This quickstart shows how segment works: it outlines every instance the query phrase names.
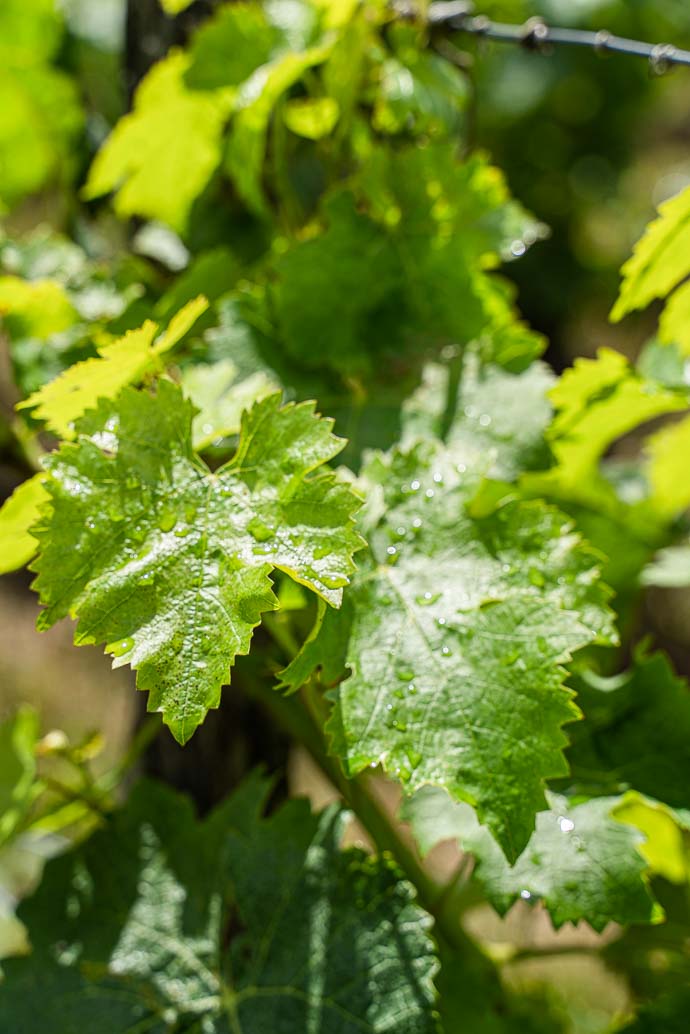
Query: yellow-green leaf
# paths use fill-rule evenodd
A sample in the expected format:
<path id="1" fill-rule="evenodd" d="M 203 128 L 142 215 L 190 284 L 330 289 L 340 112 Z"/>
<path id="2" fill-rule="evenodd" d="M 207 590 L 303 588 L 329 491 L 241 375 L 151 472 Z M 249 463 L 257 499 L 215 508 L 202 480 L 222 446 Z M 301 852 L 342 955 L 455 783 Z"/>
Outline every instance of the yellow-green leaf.
<path id="1" fill-rule="evenodd" d="M 206 299 L 201 296 L 186 305 L 171 321 L 165 333 L 156 341 L 158 324 L 147 320 L 140 328 L 128 332 L 121 338 L 98 349 L 100 356 L 75 364 L 20 404 L 18 408 L 32 409 L 34 417 L 45 422 L 50 429 L 63 438 L 72 438 L 74 421 L 101 398 L 113 398 L 127 385 L 136 383 L 160 367 L 160 357 L 178 343 L 208 306 Z"/>
<path id="2" fill-rule="evenodd" d="M 19 569 L 29 562 L 38 550 L 38 541 L 28 532 L 38 518 L 41 505 L 50 498 L 44 486 L 45 474 L 38 473 L 18 487 L 0 509 L 0 575 Z"/>
<path id="3" fill-rule="evenodd" d="M 284 120 L 289 129 L 296 134 L 308 139 L 317 140 L 329 135 L 337 123 L 339 116 L 339 107 L 337 101 L 330 97 L 298 99 L 287 102 L 284 113 Z"/>
<path id="4" fill-rule="evenodd" d="M 611 312 L 611 319 L 616 322 L 633 310 L 645 308 L 654 298 L 663 298 L 690 273 L 690 187 L 659 206 L 657 218 L 649 224 L 644 234 L 635 247 L 631 257 L 622 268 L 622 284 L 619 297 Z"/>
<path id="5" fill-rule="evenodd" d="M 185 230 L 191 205 L 207 184 L 220 159 L 223 128 L 231 109 L 235 90 L 195 91 L 186 88 L 184 76 L 191 60 L 184 52 L 174 51 L 151 70 L 137 91 L 133 112 L 122 118 L 106 141 L 92 165 L 84 192 L 88 200 L 116 190 L 115 209 L 122 216 L 138 215 L 159 220 L 179 231 Z"/>

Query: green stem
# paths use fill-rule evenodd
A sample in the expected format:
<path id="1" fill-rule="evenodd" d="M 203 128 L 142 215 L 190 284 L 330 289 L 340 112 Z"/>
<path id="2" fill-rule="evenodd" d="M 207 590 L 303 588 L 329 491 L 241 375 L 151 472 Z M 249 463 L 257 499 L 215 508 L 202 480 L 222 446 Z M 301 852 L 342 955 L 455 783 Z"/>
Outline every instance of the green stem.
<path id="1" fill-rule="evenodd" d="M 461 926 L 459 913 L 449 908 L 445 896 L 445 885 L 440 887 L 425 869 L 416 852 L 375 792 L 373 778 L 366 773 L 361 773 L 353 779 L 346 778 L 337 760 L 328 755 L 322 731 L 325 701 L 309 686 L 304 689 L 302 704 L 297 696 L 285 697 L 269 688 L 254 687 L 253 692 L 274 717 L 292 737 L 303 744 L 369 833 L 380 851 L 387 851 L 393 856 L 405 875 L 416 888 L 420 903 L 435 919 L 437 936 L 442 943 L 470 958 L 483 971 L 495 977 L 496 971 L 494 964 Z"/>

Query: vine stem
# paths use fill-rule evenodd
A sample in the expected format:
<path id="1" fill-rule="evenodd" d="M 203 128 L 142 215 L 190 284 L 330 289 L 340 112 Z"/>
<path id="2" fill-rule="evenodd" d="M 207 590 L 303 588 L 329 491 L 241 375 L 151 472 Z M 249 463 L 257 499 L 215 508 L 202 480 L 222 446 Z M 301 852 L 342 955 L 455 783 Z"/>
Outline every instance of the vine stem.
<path id="1" fill-rule="evenodd" d="M 412 845 L 402 832 L 376 793 L 374 779 L 367 773 L 361 773 L 352 779 L 346 778 L 337 760 L 328 754 L 322 730 L 326 703 L 311 683 L 299 695 L 285 696 L 268 687 L 253 685 L 251 692 L 294 739 L 303 744 L 318 765 L 371 836 L 379 851 L 391 854 L 409 881 L 415 886 L 420 903 L 434 919 L 437 938 L 441 944 L 472 960 L 475 968 L 494 981 L 498 980 L 496 965 L 465 931 L 460 922 L 460 911 L 448 907 L 447 884 L 439 885 L 426 870 Z M 455 872 L 450 882 L 455 884 Z"/>

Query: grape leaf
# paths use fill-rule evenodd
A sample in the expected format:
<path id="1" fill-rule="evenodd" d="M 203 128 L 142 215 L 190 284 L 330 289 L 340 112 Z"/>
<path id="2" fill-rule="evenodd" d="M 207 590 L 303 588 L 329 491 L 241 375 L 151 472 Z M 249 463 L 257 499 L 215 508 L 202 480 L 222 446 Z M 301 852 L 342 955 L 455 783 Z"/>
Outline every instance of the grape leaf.
<path id="1" fill-rule="evenodd" d="M 332 51 L 333 43 L 312 47 L 300 53 L 290 52 L 257 69 L 240 91 L 237 102 L 237 111 L 233 120 L 225 157 L 226 168 L 233 179 L 239 194 L 251 209 L 261 216 L 268 211 L 261 183 L 261 176 L 265 157 L 267 133 L 273 109 L 283 94 L 292 86 L 301 79 L 306 71 L 324 62 Z"/>
<path id="2" fill-rule="evenodd" d="M 663 343 L 677 346 L 681 355 L 686 358 L 690 355 L 690 285 L 683 283 L 672 295 L 668 301 L 661 315 L 659 322 L 659 340 Z"/>
<path id="3" fill-rule="evenodd" d="M 571 744 L 568 755 L 573 775 L 579 784 L 616 790 L 631 788 L 674 807 L 690 807 L 690 691 L 685 681 L 675 675 L 666 656 L 661 653 L 647 655 L 639 651 L 633 667 L 619 676 L 604 678 L 586 670 L 576 675 L 571 682 L 587 719 L 572 729 Z"/>
<path id="4" fill-rule="evenodd" d="M 221 141 L 224 124 L 232 108 L 234 90 L 194 91 L 185 87 L 184 76 L 191 58 L 186 54 L 177 50 L 154 66 L 137 90 L 133 112 L 123 117 L 109 136 L 93 162 L 83 194 L 85 198 L 92 199 L 116 190 L 115 209 L 122 216 L 138 215 L 162 221 L 179 231 L 185 231 L 191 205 L 205 187 L 221 159 Z"/>
<path id="5" fill-rule="evenodd" d="M 687 479 L 685 458 L 690 448 L 690 419 L 686 418 L 655 433 L 648 438 L 645 444 L 645 452 L 647 456 L 645 471 L 650 485 L 652 506 L 666 521 L 676 517 L 690 505 L 690 486 Z"/>
<path id="6" fill-rule="evenodd" d="M 197 364 L 190 366 L 184 371 L 181 382 L 185 393 L 199 411 L 193 420 L 193 447 L 200 452 L 216 439 L 239 433 L 242 413 L 253 404 L 278 390 L 279 386 L 260 370 L 246 378 L 239 378 L 237 366 L 228 358 L 212 364 Z"/>
<path id="7" fill-rule="evenodd" d="M 208 301 L 202 295 L 186 305 L 171 321 L 166 331 L 155 341 L 159 326 L 148 320 L 143 326 L 126 334 L 120 339 L 99 347 L 99 356 L 72 365 L 58 377 L 22 402 L 17 408 L 32 410 L 34 417 L 43 421 L 62 438 L 73 438 L 75 421 L 88 409 L 96 405 L 100 398 L 113 398 L 127 385 L 136 383 L 160 368 L 160 357 L 174 347 L 208 308 Z"/>
<path id="8" fill-rule="evenodd" d="M 38 549 L 38 542 L 30 533 L 30 529 L 38 519 L 41 505 L 49 500 L 50 496 L 44 486 L 45 474 L 39 473 L 21 484 L 5 502 L 0 509 L 0 575 L 19 569 L 29 562 Z"/>
<path id="9" fill-rule="evenodd" d="M 456 459 L 471 467 L 482 461 L 486 463 L 488 476 L 509 481 L 526 470 L 546 466 L 549 456 L 544 435 L 551 418 L 552 410 L 547 394 L 554 381 L 553 375 L 544 364 L 537 362 L 521 373 L 513 374 L 494 364 L 480 363 L 477 356 L 468 353 L 464 359 L 455 397 L 449 397 L 451 389 L 449 368 L 438 364 L 430 364 L 425 368 L 421 386 L 403 405 L 403 443 L 412 442 L 415 438 L 429 436 L 443 438 Z"/>
<path id="10" fill-rule="evenodd" d="M 49 278 L 26 281 L 17 276 L 0 276 L 0 316 L 10 335 L 15 338 L 28 337 L 44 338 L 68 329 L 76 322 L 78 315 L 61 284 Z"/>
<path id="11" fill-rule="evenodd" d="M 0 724 L 0 845 L 7 841 L 27 814 L 37 792 L 35 747 L 38 737 L 38 715 L 28 707 Z"/>
<path id="12" fill-rule="evenodd" d="M 690 827 L 690 812 L 679 813 L 656 801 L 650 800 L 632 791 L 625 794 L 613 811 L 613 815 L 620 821 L 636 827 L 644 834 L 645 840 L 639 849 L 648 865 L 650 873 L 661 875 L 669 882 L 684 885 L 690 882 L 690 853 L 687 849 L 684 834 Z"/>
<path id="13" fill-rule="evenodd" d="M 156 784 L 139 784 L 125 808 L 83 846 L 48 866 L 41 888 L 20 910 L 35 944 L 32 957 L 8 962 L 0 1007 L 2 1027 L 20 1034 L 38 1029 L 48 1010 L 55 1034 L 76 1034 L 79 1030 L 134 1031 L 204 1030 L 224 1034 L 258 1034 L 276 1029 L 292 1034 L 323 1028 L 334 1034 L 401 1032 L 405 1034 L 431 1034 L 435 1029 L 432 981 L 436 963 L 428 928 L 431 920 L 413 903 L 413 893 L 389 862 L 338 850 L 341 822 L 334 810 L 312 817 L 305 801 L 292 801 L 269 819 L 259 818 L 268 787 L 255 777 L 203 822 L 196 822 L 188 802 Z"/>
<path id="14" fill-rule="evenodd" d="M 656 298 L 663 298 L 690 273 L 690 187 L 664 203 L 659 208 L 657 218 L 649 224 L 644 234 L 635 247 L 632 255 L 622 268 L 622 284 L 618 299 L 612 310 L 611 319 L 617 321 L 633 310 L 643 308 Z"/>
<path id="15" fill-rule="evenodd" d="M 561 726 L 579 714 L 563 684 L 563 667 L 573 651 L 594 640 L 609 641 L 612 633 L 605 589 L 599 584 L 595 560 L 558 511 L 537 503 L 510 502 L 485 517 L 473 518 L 468 509 L 481 477 L 458 468 L 445 451 L 431 443 L 371 460 L 361 484 L 369 504 L 362 521 L 371 553 L 362 561 L 341 615 L 323 615 L 324 635 L 340 642 L 340 671 L 352 671 L 333 693 L 333 711 L 327 726 L 333 748 L 350 776 L 377 763 L 402 780 L 408 793 L 429 782 L 446 787 L 452 795 L 473 804 L 511 859 L 519 854 L 532 831 L 535 812 L 544 806 L 543 779 L 566 771 L 562 750 L 565 740 Z M 300 657 L 282 674 L 285 685 L 295 688 L 307 669 L 323 663 L 318 634 L 307 645 L 308 658 Z M 330 645 L 328 663 L 335 664 Z"/>
<path id="16" fill-rule="evenodd" d="M 104 400 L 77 424 L 77 440 L 49 457 L 47 486 L 54 509 L 34 530 L 42 549 L 32 567 L 38 574 L 34 584 L 46 608 L 38 622 L 45 629 L 67 614 L 79 618 L 75 643 L 104 642 L 119 664 L 130 662 L 138 671 L 138 687 L 150 691 L 149 710 L 160 710 L 179 742 L 186 742 L 209 708 L 216 707 L 235 655 L 247 653 L 252 633 L 263 611 L 277 608 L 268 573 L 276 566 L 337 607 L 353 568 L 352 553 L 361 546 L 351 518 L 360 503 L 350 488 L 329 473 L 307 476 L 342 450 L 343 442 L 329 433 L 333 422 L 315 417 L 313 402 L 280 408 L 280 395 L 271 395 L 243 414 L 240 442 L 234 459 L 213 474 L 193 454 L 191 435 L 193 408 L 175 385 L 163 379 L 154 394 L 127 388 L 115 402 Z"/>
<path id="17" fill-rule="evenodd" d="M 433 787 L 425 787 L 404 805 L 402 817 L 410 822 L 421 849 L 425 853 L 441 840 L 453 839 L 476 857 L 475 876 L 481 884 L 489 900 L 502 916 L 517 901 L 543 901 L 557 928 L 568 922 L 576 923 L 583 919 L 599 932 L 609 923 L 658 922 L 664 914 L 651 896 L 645 874 L 647 865 L 640 852 L 643 837 L 639 830 L 611 816 L 621 798 L 599 798 L 576 804 L 557 794 L 547 794 L 549 809 L 537 814 L 535 828 L 524 850 L 512 865 L 508 864 L 498 845 L 488 830 L 480 825 L 470 805 L 452 801 L 446 792 Z"/>
<path id="18" fill-rule="evenodd" d="M 190 48 L 190 64 L 185 76 L 186 84 L 193 89 L 216 89 L 226 86 L 238 86 L 250 77 L 255 70 L 269 61 L 280 44 L 285 43 L 277 29 L 270 21 L 265 10 L 257 4 L 243 2 L 223 5 L 194 35 Z"/>

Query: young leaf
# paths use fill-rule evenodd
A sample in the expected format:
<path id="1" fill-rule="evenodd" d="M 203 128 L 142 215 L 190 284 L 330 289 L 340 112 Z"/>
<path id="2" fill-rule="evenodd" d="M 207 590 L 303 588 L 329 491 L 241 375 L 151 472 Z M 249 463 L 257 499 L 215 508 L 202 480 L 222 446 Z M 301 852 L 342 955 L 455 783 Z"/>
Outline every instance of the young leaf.
<path id="1" fill-rule="evenodd" d="M 49 1013 L 54 1034 L 96 1030 L 112 1034 L 136 1030 L 161 1032 L 173 1029 L 249 1034 L 279 1030 L 289 1034 L 321 1029 L 333 1034 L 389 1034 L 434 1034 L 433 981 L 436 965 L 427 916 L 414 904 L 412 891 L 389 862 L 338 850 L 341 822 L 334 810 L 313 817 L 306 802 L 294 800 L 269 819 L 259 819 L 267 787 L 254 778 L 204 822 L 196 822 L 187 801 L 154 784 L 139 784 L 124 809 L 79 849 L 49 865 L 39 891 L 20 910 L 33 938 L 33 956 L 8 962 L 0 1003 L 0 1025 L 9 1031 L 36 1031 Z"/>
<path id="2" fill-rule="evenodd" d="M 612 816 L 622 798 L 599 798 L 572 805 L 566 797 L 548 793 L 549 809 L 538 813 L 534 832 L 521 855 L 510 866 L 488 830 L 480 825 L 472 808 L 465 804 L 454 802 L 441 790 L 427 786 L 405 804 L 401 817 L 410 822 L 421 849 L 425 853 L 441 840 L 453 839 L 477 858 L 475 874 L 491 903 L 502 916 L 517 901 L 543 901 L 557 928 L 568 922 L 576 923 L 584 919 L 599 932 L 609 923 L 658 922 L 664 914 L 650 895 L 645 874 L 647 866 L 640 852 L 644 837 L 639 831 Z"/>
<path id="3" fill-rule="evenodd" d="M 115 209 L 122 216 L 138 215 L 162 221 L 179 231 L 185 231 L 191 205 L 205 187 L 221 159 L 221 141 L 224 124 L 232 108 L 234 90 L 194 91 L 187 88 L 183 79 L 191 60 L 184 52 L 176 51 L 154 66 L 137 90 L 134 111 L 121 119 L 95 158 L 84 191 L 84 198 L 91 199 L 116 190 Z"/>
<path id="4" fill-rule="evenodd" d="M 617 321 L 633 310 L 644 308 L 656 298 L 665 298 L 690 272 L 690 187 L 660 205 L 657 219 L 651 222 L 637 244 L 631 257 L 622 268 L 623 279 L 619 297 L 611 313 L 611 319 Z"/>
<path id="5" fill-rule="evenodd" d="M 651 491 L 651 501 L 655 510 L 664 520 L 672 520 L 683 512 L 690 504 L 690 485 L 686 476 L 686 459 L 690 445 L 690 418 L 686 418 L 663 429 L 650 436 L 645 443 L 645 451 L 647 455 L 646 472 Z"/>
<path id="6" fill-rule="evenodd" d="M 38 543 L 35 537 L 30 534 L 30 528 L 38 521 L 41 505 L 51 497 L 44 486 L 45 474 L 39 473 L 21 484 L 5 502 L 0 509 L 0 574 L 4 574 L 21 568 L 31 560 L 38 548 Z"/>
<path id="7" fill-rule="evenodd" d="M 87 409 L 94 407 L 101 398 L 114 398 L 126 385 L 135 384 L 161 367 L 160 358 L 176 345 L 208 307 L 207 299 L 200 296 L 186 305 L 171 321 L 166 332 L 157 339 L 158 325 L 148 319 L 142 327 L 127 333 L 121 339 L 98 348 L 99 357 L 74 364 L 58 377 L 25 400 L 16 408 L 33 410 L 34 417 L 44 421 L 50 429 L 63 438 L 68 439 L 74 436 L 74 424 Z"/>
<path id="8" fill-rule="evenodd" d="M 210 364 L 198 364 L 190 366 L 183 373 L 181 383 L 186 396 L 191 400 L 199 411 L 193 421 L 193 446 L 198 452 L 208 447 L 216 439 L 236 434 L 240 431 L 242 413 L 254 403 L 277 391 L 279 387 L 265 372 L 260 370 L 245 378 L 239 378 L 237 366 L 229 358 Z"/>
<path id="9" fill-rule="evenodd" d="M 352 671 L 332 694 L 334 706 L 327 730 L 349 776 L 377 763 L 402 780 L 409 793 L 427 783 L 445 786 L 453 796 L 473 804 L 510 858 L 517 857 L 532 832 L 535 813 L 544 806 L 543 779 L 565 772 L 563 724 L 579 714 L 563 684 L 563 667 L 573 651 L 595 640 L 608 641 L 612 635 L 605 590 L 599 583 L 595 560 L 558 512 L 539 503 L 510 502 L 485 517 L 472 518 L 469 507 L 480 480 L 476 474 L 459 471 L 446 452 L 430 445 L 373 459 L 365 473 L 363 487 L 370 504 L 363 521 L 372 552 L 361 563 L 342 615 L 325 615 L 322 634 L 342 642 L 341 672 Z M 313 668 L 326 661 L 317 636 L 307 647 Z M 304 678 L 304 658 L 283 673 L 286 684 L 294 686 L 296 669 Z M 334 665 L 331 645 L 327 663 Z"/>
<path id="10" fill-rule="evenodd" d="M 316 417 L 313 402 L 280 407 L 280 395 L 271 395 L 243 414 L 240 442 L 234 459 L 213 474 L 194 455 L 191 437 L 193 408 L 173 383 L 163 380 L 154 394 L 127 388 L 115 402 L 103 401 L 77 424 L 77 440 L 50 456 L 48 487 L 55 511 L 34 529 L 42 550 L 32 568 L 39 573 L 34 584 L 46 608 L 38 623 L 44 629 L 68 614 L 79 618 L 75 642 L 104 642 L 119 664 L 130 662 L 138 671 L 138 688 L 150 691 L 149 710 L 160 710 L 178 740 L 185 743 L 210 707 L 215 707 L 235 656 L 246 653 L 262 612 L 278 606 L 268 575 L 276 566 L 337 607 L 354 566 L 351 555 L 361 546 L 351 518 L 360 503 L 352 490 L 329 473 L 308 476 L 342 450 L 343 442 L 330 433 L 332 422 Z"/>

